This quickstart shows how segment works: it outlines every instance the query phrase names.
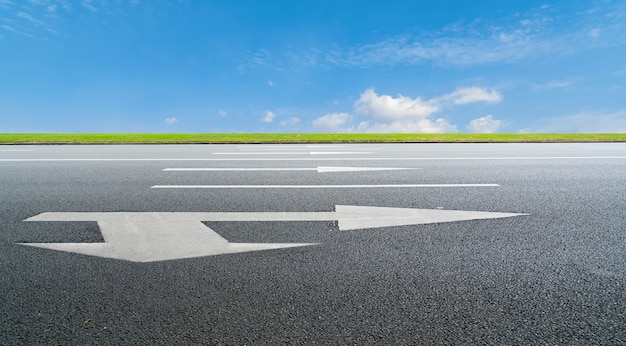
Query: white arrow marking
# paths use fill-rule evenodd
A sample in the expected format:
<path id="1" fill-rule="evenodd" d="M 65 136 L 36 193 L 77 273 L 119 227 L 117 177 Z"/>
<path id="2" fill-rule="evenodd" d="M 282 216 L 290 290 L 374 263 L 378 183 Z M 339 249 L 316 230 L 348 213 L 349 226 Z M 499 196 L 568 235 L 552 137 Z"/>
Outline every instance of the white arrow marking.
<path id="1" fill-rule="evenodd" d="M 335 212 L 225 212 L 203 213 L 133 212 L 55 212 L 41 213 L 24 221 L 97 221 L 106 243 L 20 243 L 23 245 L 101 257 L 118 259 L 136 262 L 147 262 L 284 248 L 318 245 L 314 243 L 231 243 L 203 224 L 202 221 L 337 221 L 340 231 L 381 227 L 412 225 L 469 220 L 501 218 L 528 214 L 464 211 L 349 206 L 338 205 Z"/>
<path id="2" fill-rule="evenodd" d="M 166 168 L 162 171 L 177 172 L 209 172 L 232 171 L 244 171 L 242 172 L 251 171 L 255 172 L 258 171 L 316 171 L 319 173 L 353 172 L 378 171 L 407 170 L 421 169 L 419 168 L 404 168 L 382 167 L 333 167 L 319 166 L 316 168 L 264 168 L 260 167 L 254 168 Z"/>

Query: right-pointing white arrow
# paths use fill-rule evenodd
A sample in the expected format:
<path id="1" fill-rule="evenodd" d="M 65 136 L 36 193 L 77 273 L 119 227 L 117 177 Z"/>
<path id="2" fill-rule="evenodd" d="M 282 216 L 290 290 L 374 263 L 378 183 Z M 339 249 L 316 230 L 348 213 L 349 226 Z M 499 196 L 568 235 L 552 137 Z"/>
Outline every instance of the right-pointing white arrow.
<path id="1" fill-rule="evenodd" d="M 453 210 L 397 208 L 337 205 L 336 210 L 338 217 L 338 225 L 340 230 L 349 230 L 384 227 L 412 225 L 449 222 L 470 220 L 503 218 L 529 214 L 515 213 L 487 212 L 477 211 L 459 211 Z"/>
<path id="2" fill-rule="evenodd" d="M 343 231 L 370 228 L 434 223 L 481 219 L 503 218 L 528 214 L 399 208 L 353 206 L 337 205 L 335 212 L 184 212 L 180 213 L 166 212 L 47 212 L 32 217 L 24 221 L 97 221 L 105 240 L 105 243 L 21 243 L 23 245 L 81 254 L 139 262 L 148 262 L 234 253 L 316 245 L 315 243 L 232 243 L 204 225 L 202 221 L 322 221 L 337 220 L 339 229 Z"/>

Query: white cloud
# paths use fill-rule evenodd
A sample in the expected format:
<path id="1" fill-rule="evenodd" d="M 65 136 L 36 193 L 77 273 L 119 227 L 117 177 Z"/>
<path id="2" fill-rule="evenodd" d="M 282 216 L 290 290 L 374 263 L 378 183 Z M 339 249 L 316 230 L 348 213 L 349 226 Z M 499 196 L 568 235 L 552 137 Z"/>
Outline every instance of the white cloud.
<path id="1" fill-rule="evenodd" d="M 400 95 L 396 97 L 377 94 L 373 88 L 365 90 L 354 104 L 355 112 L 358 116 L 370 118 L 355 125 L 353 116 L 348 113 L 336 113 L 328 114 L 315 120 L 312 125 L 316 128 L 336 132 L 349 132 L 432 133 L 457 132 L 457 127 L 445 119 L 441 118 L 434 119 L 433 116 L 445 108 L 459 106 L 476 102 L 496 103 L 502 100 L 502 95 L 494 90 L 490 91 L 479 87 L 470 87 L 468 88 L 460 88 L 450 93 L 427 100 L 418 97 L 412 98 Z"/>
<path id="2" fill-rule="evenodd" d="M 541 84 L 537 84 L 533 85 L 533 88 L 538 89 L 553 89 L 566 88 L 571 86 L 575 83 L 574 82 L 573 80 L 556 80 Z"/>
<path id="3" fill-rule="evenodd" d="M 264 118 L 263 117 L 262 122 L 270 123 L 273 122 L 276 116 L 272 111 L 266 111 Z"/>
<path id="4" fill-rule="evenodd" d="M 98 10 L 93 4 L 92 0 L 83 0 L 82 3 L 83 6 L 89 10 L 93 12 L 97 12 Z"/>
<path id="5" fill-rule="evenodd" d="M 228 112 L 224 110 L 220 109 L 218 111 L 218 115 L 224 117 L 226 117 L 228 114 Z"/>
<path id="6" fill-rule="evenodd" d="M 367 67 L 384 65 L 388 66 L 420 64 L 449 65 L 458 66 L 497 63 L 510 63 L 550 56 L 562 56 L 604 47 L 612 47 L 624 44 L 626 40 L 624 33 L 624 15 L 626 7 L 621 1 L 589 2 L 587 11 L 575 11 L 571 14 L 557 14 L 557 9 L 550 6 L 541 6 L 522 13 L 516 13 L 494 20 L 478 19 L 455 23 L 437 30 L 406 33 L 394 36 L 387 36 L 380 40 L 350 47 L 337 47 L 327 50 L 322 50 L 318 48 L 300 49 L 290 46 L 278 51 L 260 50 L 251 54 L 245 67 L 250 68 L 255 66 L 279 70 L 316 66 L 324 68 L 335 67 Z"/>
<path id="7" fill-rule="evenodd" d="M 20 18 L 24 19 L 36 25 L 45 25 L 45 22 L 42 21 L 35 18 L 29 14 L 24 12 L 18 12 L 17 16 Z"/>
<path id="8" fill-rule="evenodd" d="M 21 35 L 32 38 L 35 38 L 35 36 L 29 33 L 18 30 L 10 26 L 6 25 L 0 25 L 0 28 L 2 28 L 8 31 Z"/>
<path id="9" fill-rule="evenodd" d="M 316 129 L 324 131 L 337 132 L 346 132 L 350 130 L 348 130 L 349 124 L 353 119 L 351 115 L 347 113 L 333 113 L 322 116 L 313 121 L 313 125 Z"/>
<path id="10" fill-rule="evenodd" d="M 12 1 L 8 0 L 0 0 L 0 8 L 8 9 L 10 6 L 14 5 Z"/>
<path id="11" fill-rule="evenodd" d="M 274 86 L 274 83 L 270 80 L 269 79 L 268 84 L 270 87 Z"/>
<path id="12" fill-rule="evenodd" d="M 440 98 L 442 100 L 448 100 L 452 101 L 455 105 L 461 105 L 478 102 L 496 103 L 502 101 L 502 95 L 498 92 L 494 90 L 488 91 L 482 88 L 476 87 L 469 87 L 467 88 L 460 88 L 449 94 L 445 95 Z"/>
<path id="13" fill-rule="evenodd" d="M 175 123 L 180 122 L 178 121 L 180 120 L 175 117 L 169 117 L 164 120 L 166 124 L 171 125 Z"/>
<path id="14" fill-rule="evenodd" d="M 401 95 L 396 98 L 388 95 L 379 95 L 372 89 L 367 89 L 361 96 L 359 100 L 355 103 L 356 112 L 366 115 L 371 115 L 373 119 L 390 120 L 394 120 L 420 118 L 425 118 L 436 112 L 441 108 L 434 102 L 421 101 L 421 98 L 412 99 Z"/>
<path id="15" fill-rule="evenodd" d="M 468 128 L 471 132 L 478 133 L 492 133 L 497 132 L 501 125 L 502 125 L 502 121 L 494 119 L 492 115 L 486 115 L 488 116 L 481 117 L 473 120 L 469 123 Z"/>

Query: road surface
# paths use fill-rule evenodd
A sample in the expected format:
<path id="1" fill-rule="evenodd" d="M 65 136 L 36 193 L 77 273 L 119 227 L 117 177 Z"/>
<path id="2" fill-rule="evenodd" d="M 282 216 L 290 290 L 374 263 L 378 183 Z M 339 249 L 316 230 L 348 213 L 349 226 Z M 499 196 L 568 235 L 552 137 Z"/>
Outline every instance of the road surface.
<path id="1" fill-rule="evenodd" d="M 626 144 L 591 144 L 419 144 L 88 146 L 0 146 L 0 345 L 33 344 L 281 344 L 298 345 L 321 344 L 578 344 L 626 344 Z"/>

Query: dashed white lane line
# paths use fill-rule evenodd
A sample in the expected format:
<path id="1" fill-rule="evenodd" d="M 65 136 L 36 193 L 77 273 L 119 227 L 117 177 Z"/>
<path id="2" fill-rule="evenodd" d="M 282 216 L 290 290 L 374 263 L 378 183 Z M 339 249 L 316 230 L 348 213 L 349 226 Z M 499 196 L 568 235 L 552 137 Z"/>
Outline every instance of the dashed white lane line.
<path id="1" fill-rule="evenodd" d="M 334 152 L 335 151 L 319 152 L 315 151 L 309 152 L 304 152 L 300 151 L 300 152 L 295 151 L 291 152 L 271 152 L 273 151 L 263 152 L 250 151 L 248 152 L 215 152 L 211 154 L 216 155 L 341 155 L 364 154 L 369 154 L 373 152 L 338 152 L 340 151 Z"/>
<path id="2" fill-rule="evenodd" d="M 362 188 L 450 188 L 473 187 L 498 187 L 501 185 L 495 184 L 381 184 L 379 185 L 155 185 L 150 188 L 157 189 L 330 189 L 353 188 L 361 189 Z"/>

